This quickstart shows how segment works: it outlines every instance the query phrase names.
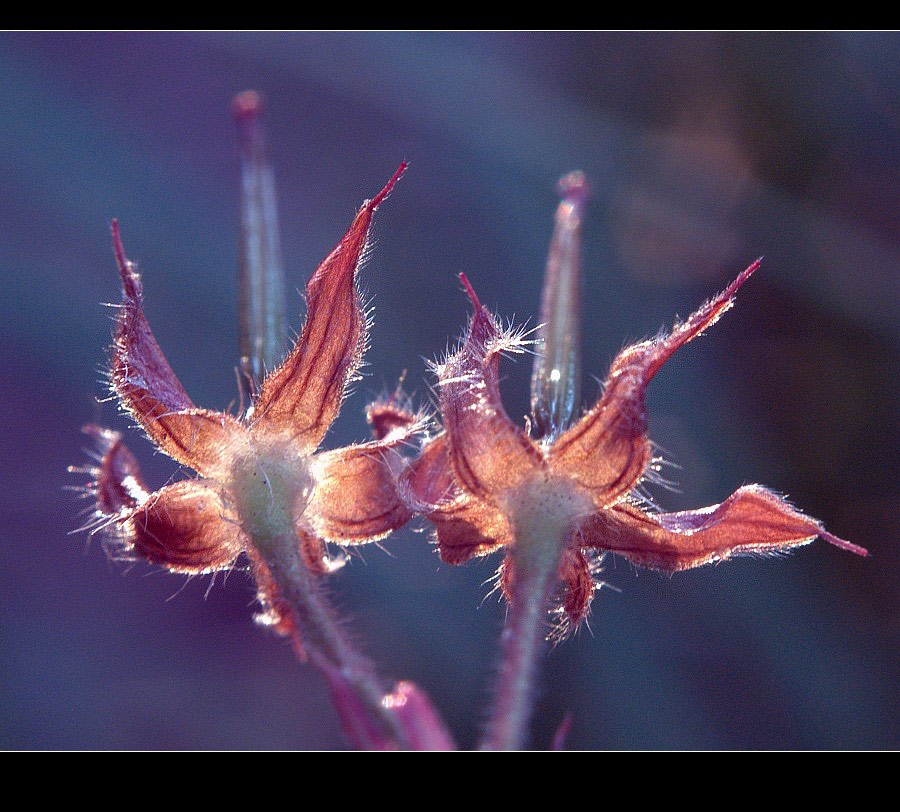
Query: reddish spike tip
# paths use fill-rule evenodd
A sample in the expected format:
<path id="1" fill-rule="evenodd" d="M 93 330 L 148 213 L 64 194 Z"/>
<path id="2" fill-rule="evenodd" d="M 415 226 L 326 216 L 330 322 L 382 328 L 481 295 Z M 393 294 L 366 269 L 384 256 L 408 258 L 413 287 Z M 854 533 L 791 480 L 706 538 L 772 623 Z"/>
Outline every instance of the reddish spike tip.
<path id="1" fill-rule="evenodd" d="M 132 299 L 140 298 L 140 281 L 132 263 L 126 256 L 117 219 L 113 219 L 111 226 L 113 241 L 114 251 L 125 295 Z"/>
<path id="2" fill-rule="evenodd" d="M 393 175 L 384 187 L 369 203 L 369 207 L 373 210 L 380 205 L 391 192 L 395 184 L 405 172 L 408 166 L 408 162 L 403 161 Z"/>
<path id="3" fill-rule="evenodd" d="M 853 553 L 864 557 L 868 557 L 869 553 L 867 549 L 844 540 L 826 531 L 822 530 L 820 533 L 821 537 L 833 545 Z"/>
<path id="4" fill-rule="evenodd" d="M 258 118 L 263 109 L 263 100 L 261 95 L 255 90 L 247 90 L 236 95 L 232 101 L 231 106 L 231 112 L 236 122 L 240 123 Z"/>
<path id="5" fill-rule="evenodd" d="M 459 272 L 459 278 L 476 311 L 482 306 L 478 297 L 473 287 L 464 272 Z"/>
<path id="6" fill-rule="evenodd" d="M 585 173 L 581 170 L 577 170 L 569 173 L 560 179 L 557 185 L 557 190 L 563 201 L 569 202 L 575 205 L 583 205 L 592 195 L 592 188 L 586 177 Z"/>
<path id="7" fill-rule="evenodd" d="M 735 295 L 739 289 L 760 266 L 764 257 L 759 257 L 732 282 L 724 292 L 722 298 L 729 299 Z"/>
<path id="8" fill-rule="evenodd" d="M 114 250 L 117 262 L 120 272 L 124 273 L 127 267 L 128 263 L 121 238 L 119 224 L 117 219 L 113 219 L 111 226 Z"/>

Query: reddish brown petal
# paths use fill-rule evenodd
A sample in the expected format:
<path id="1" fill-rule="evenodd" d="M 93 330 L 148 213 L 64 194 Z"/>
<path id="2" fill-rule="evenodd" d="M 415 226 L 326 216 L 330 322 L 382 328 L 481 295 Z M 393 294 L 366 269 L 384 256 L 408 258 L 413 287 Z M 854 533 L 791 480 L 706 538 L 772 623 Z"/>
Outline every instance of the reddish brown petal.
<path id="1" fill-rule="evenodd" d="M 330 541 L 348 544 L 365 542 L 380 538 L 407 523 L 413 514 L 398 491 L 397 477 L 399 467 L 406 463 L 397 454 L 396 447 L 407 440 L 414 425 L 404 430 L 395 430 L 384 440 L 349 447 L 316 455 L 312 464 L 316 485 L 305 514 L 307 520 L 318 534 Z"/>
<path id="2" fill-rule="evenodd" d="M 436 527 L 441 560 L 449 564 L 461 564 L 475 557 L 488 554 L 512 541 L 512 532 L 504 515 L 491 507 L 488 503 L 476 501 L 463 496 L 457 502 L 425 515 Z"/>
<path id="3" fill-rule="evenodd" d="M 395 431 L 404 431 L 416 422 L 418 418 L 416 414 L 394 404 L 377 402 L 370 405 L 366 411 L 368 421 L 372 429 L 373 436 L 378 440 L 382 440 Z"/>
<path id="4" fill-rule="evenodd" d="M 500 396 L 498 372 L 500 357 L 504 351 L 517 349 L 516 341 L 510 339 L 487 309 L 480 302 L 465 276 L 460 276 L 475 307 L 466 338 L 456 353 L 439 367 L 440 406 L 449 443 L 450 458 L 458 482 L 463 489 L 478 498 L 490 498 L 513 486 L 543 465 L 543 456 L 540 450 L 521 429 L 514 425 L 505 412 Z"/>
<path id="5" fill-rule="evenodd" d="M 96 494 L 98 512 L 105 516 L 129 512 L 147 501 L 150 495 L 142 477 L 139 465 L 129 450 L 124 444 L 120 433 L 93 425 L 84 426 L 83 431 L 96 439 L 100 456 L 99 465 L 93 470 L 94 480 L 91 485 Z"/>
<path id="6" fill-rule="evenodd" d="M 138 556 L 175 572 L 196 574 L 229 568 L 243 549 L 242 535 L 236 519 L 225 507 L 217 491 L 199 479 L 173 483 L 153 494 L 145 504 L 130 514 L 129 518 L 120 525 L 121 538 L 127 549 Z"/>
<path id="7" fill-rule="evenodd" d="M 295 651 L 300 660 L 305 660 L 306 656 L 297 633 L 295 620 L 290 606 L 281 596 L 271 572 L 262 560 L 253 546 L 249 545 L 246 549 L 246 555 L 249 560 L 257 588 L 257 599 L 260 605 L 260 610 L 253 619 L 260 625 L 268 627 L 280 635 L 292 637 Z"/>
<path id="8" fill-rule="evenodd" d="M 310 451 L 317 447 L 338 413 L 346 385 L 360 366 L 365 342 L 365 319 L 356 285 L 356 273 L 364 252 L 373 212 L 388 194 L 407 166 L 403 163 L 382 191 L 362 207 L 342 240 L 317 269 L 306 287 L 307 317 L 299 339 L 285 361 L 263 381 L 255 408 L 255 429 L 263 431 L 275 430 L 292 436 L 302 449 Z"/>
<path id="9" fill-rule="evenodd" d="M 413 409 L 410 400 L 403 391 L 402 384 L 388 397 L 380 398 L 369 405 L 366 409 L 366 416 L 376 440 L 383 440 L 394 432 L 407 432 L 422 419 L 422 415 Z"/>
<path id="10" fill-rule="evenodd" d="M 587 616 L 594 591 L 594 583 L 590 566 L 584 554 L 580 550 L 569 548 L 563 555 L 560 565 L 559 578 L 562 583 L 562 609 L 570 622 L 564 624 L 565 633 L 574 628 Z M 500 568 L 500 586 L 507 601 L 512 601 L 512 588 L 515 575 L 513 559 L 507 555 Z"/>
<path id="11" fill-rule="evenodd" d="M 307 567 L 311 571 L 317 574 L 323 575 L 333 571 L 330 566 L 324 541 L 301 527 L 295 528 L 300 549 Z"/>
<path id="12" fill-rule="evenodd" d="M 574 426 L 562 435 L 551 448 L 550 457 L 554 470 L 571 475 L 581 484 L 592 492 L 598 507 L 605 507 L 618 501 L 638 483 L 651 459 L 651 450 L 647 434 L 645 391 L 651 379 L 676 350 L 699 335 L 716 321 L 732 304 L 735 293 L 760 264 L 758 260 L 737 277 L 728 288 L 705 304 L 669 334 L 625 349 L 613 362 L 603 394 L 595 406 Z"/>
<path id="13" fill-rule="evenodd" d="M 112 383 L 122 405 L 144 429 L 158 447 L 179 462 L 205 474 L 215 474 L 220 459 L 222 447 L 246 432 L 239 422 L 227 414 L 195 408 L 164 356 L 143 313 L 141 279 L 124 253 L 117 224 L 113 222 L 113 233 L 116 255 L 123 286 L 124 300 L 118 316 L 112 364 Z"/>
<path id="14" fill-rule="evenodd" d="M 561 563 L 560 576 L 565 585 L 565 590 L 563 598 L 563 609 L 570 620 L 576 626 L 587 616 L 594 591 L 594 583 L 589 564 L 583 553 L 577 550 L 570 550 L 566 552 Z"/>
<path id="15" fill-rule="evenodd" d="M 404 472 L 400 481 L 402 491 L 414 510 L 427 514 L 442 504 L 449 504 L 463 495 L 456 484 L 449 455 L 449 440 L 447 434 L 443 433 L 428 442 L 419 455 Z"/>
<path id="16" fill-rule="evenodd" d="M 784 500 L 761 486 L 744 486 L 721 504 L 703 509 L 664 514 L 648 514 L 631 505 L 623 503 L 596 514 L 581 527 L 581 545 L 614 552 L 641 566 L 671 572 L 682 570 L 725 559 L 735 554 L 776 552 L 807 543 L 820 536 L 835 545 L 861 555 L 867 555 L 866 550 L 836 537 L 824 530 L 818 522 L 794 509 Z"/>
<path id="17" fill-rule="evenodd" d="M 419 456 L 406 470 L 400 480 L 400 487 L 406 502 L 433 522 L 436 528 L 441 558 L 449 564 L 460 564 L 474 557 L 487 554 L 510 542 L 512 535 L 508 522 L 503 514 L 488 503 L 471 497 L 457 486 L 450 460 L 448 435 L 444 433 L 430 441 Z"/>

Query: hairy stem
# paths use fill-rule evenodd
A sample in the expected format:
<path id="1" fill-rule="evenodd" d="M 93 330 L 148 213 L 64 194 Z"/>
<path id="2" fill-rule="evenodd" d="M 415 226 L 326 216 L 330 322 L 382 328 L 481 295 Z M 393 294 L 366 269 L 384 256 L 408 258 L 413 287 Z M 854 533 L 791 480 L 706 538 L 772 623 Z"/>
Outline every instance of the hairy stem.
<path id="1" fill-rule="evenodd" d="M 501 664 L 495 692 L 495 703 L 482 749 L 503 750 L 520 749 L 527 744 L 529 723 L 532 715 L 538 666 L 543 649 L 548 610 L 572 524 L 572 495 L 569 486 L 541 476 L 520 485 L 507 504 L 514 529 L 515 539 L 503 571 L 503 587 L 509 602 L 507 620 L 501 639 Z M 538 434 L 547 445 L 569 426 L 579 402 L 581 325 L 581 223 L 591 188 L 582 172 L 572 172 L 561 179 L 558 188 L 562 199 L 557 209 L 544 280 L 536 353 L 531 384 L 532 413 Z"/>
<path id="2" fill-rule="evenodd" d="M 369 720 L 374 720 L 381 729 L 381 733 L 395 748 L 404 749 L 409 747 L 405 730 L 386 702 L 387 689 L 377 675 L 370 661 L 353 647 L 325 593 L 320 578 L 309 571 L 293 534 L 285 534 L 255 545 L 281 599 L 290 610 L 295 626 L 296 641 L 309 658 L 322 672 L 333 689 L 335 677 L 351 689 Z M 347 709 L 339 707 L 343 722 L 347 720 Z"/>
<path id="3" fill-rule="evenodd" d="M 539 662 L 545 646 L 548 606 L 558 579 L 559 565 L 566 539 L 565 530 L 544 524 L 539 519 L 529 526 L 519 525 L 509 561 L 511 572 L 507 572 L 509 605 L 506 623 L 501 638 L 501 663 L 495 690 L 495 700 L 482 750 L 521 750 L 528 744 L 528 727 L 532 716 Z"/>

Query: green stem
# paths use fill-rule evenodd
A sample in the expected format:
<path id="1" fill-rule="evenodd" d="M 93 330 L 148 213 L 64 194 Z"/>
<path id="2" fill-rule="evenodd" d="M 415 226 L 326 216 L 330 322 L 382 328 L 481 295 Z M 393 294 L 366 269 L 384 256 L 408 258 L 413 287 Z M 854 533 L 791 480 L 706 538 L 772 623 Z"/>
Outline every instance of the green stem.
<path id="1" fill-rule="evenodd" d="M 505 573 L 509 603 L 507 619 L 501 639 L 501 663 L 495 690 L 495 701 L 482 749 L 493 750 L 519 750 L 527 745 L 529 725 L 533 711 L 538 664 L 545 647 L 549 604 L 558 580 L 560 562 L 568 537 L 568 524 L 564 521 L 557 521 L 552 511 L 546 511 L 540 488 L 525 492 L 518 509 L 513 512 L 515 538 L 507 565 L 511 569 Z"/>
<path id="2" fill-rule="evenodd" d="M 371 719 L 376 721 L 386 735 L 400 750 L 409 747 L 407 736 L 396 715 L 383 703 L 387 690 L 377 675 L 371 662 L 353 647 L 326 595 L 320 579 L 309 571 L 299 549 L 296 537 L 292 534 L 283 534 L 256 546 L 281 598 L 290 608 L 297 630 L 298 641 L 309 658 L 327 677 L 329 669 L 337 670 L 342 678 L 351 688 Z"/>
<path id="3" fill-rule="evenodd" d="M 552 478 L 537 478 L 521 484 L 510 498 L 508 506 L 515 537 L 505 566 L 504 583 L 510 607 L 501 641 L 501 664 L 497 682 L 494 705 L 483 749 L 500 750 L 520 749 L 527 744 L 528 727 L 532 714 L 538 665 L 543 649 L 549 604 L 559 577 L 560 562 L 567 544 L 573 520 L 571 483 L 554 482 Z M 581 325 L 581 223 L 590 188 L 583 172 L 573 172 L 560 179 L 559 190 L 562 199 L 557 210 L 545 276 L 531 387 L 532 411 L 538 435 L 549 445 L 569 425 L 579 400 Z"/>

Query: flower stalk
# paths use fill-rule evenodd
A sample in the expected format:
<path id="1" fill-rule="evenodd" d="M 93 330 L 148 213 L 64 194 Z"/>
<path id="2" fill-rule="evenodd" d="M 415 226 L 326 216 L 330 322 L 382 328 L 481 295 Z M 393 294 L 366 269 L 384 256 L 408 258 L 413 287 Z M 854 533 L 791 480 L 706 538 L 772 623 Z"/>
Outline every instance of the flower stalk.
<path id="1" fill-rule="evenodd" d="M 501 662 L 495 690 L 495 700 L 482 749 L 491 750 L 520 750 L 527 746 L 528 730 L 536 694 L 535 685 L 546 636 L 549 604 L 558 581 L 561 559 L 568 540 L 568 525 L 564 522 L 554 521 L 555 505 L 541 498 L 543 489 L 524 487 L 520 490 L 522 501 L 513 511 L 514 543 L 502 574 L 509 603 L 507 618 L 501 638 Z"/>
<path id="2" fill-rule="evenodd" d="M 703 334 L 732 306 L 737 292 L 759 267 L 759 259 L 669 332 L 627 347 L 615 357 L 598 400 L 578 417 L 581 327 L 581 226 L 589 188 L 582 172 L 564 176 L 546 268 L 531 388 L 532 419 L 524 428 L 506 414 L 500 393 L 500 358 L 525 351 L 527 332 L 505 324 L 482 304 L 465 274 L 459 274 L 472 306 L 472 316 L 457 348 L 434 366 L 443 429 L 428 437 L 415 459 L 400 452 L 430 421 L 398 392 L 368 407 L 374 440 L 327 451 L 320 447 L 363 360 L 368 319 L 356 282 L 374 214 L 407 167 L 404 162 L 377 195 L 363 203 L 343 237 L 310 277 L 305 289 L 307 317 L 295 344 L 285 354 L 285 302 L 273 174 L 265 158 L 260 96 L 247 91 L 233 101 L 241 152 L 240 370 L 248 408 L 236 415 L 195 406 L 163 354 L 144 313 L 142 277 L 126 255 L 116 221 L 111 229 L 123 296 L 117 312 L 109 379 L 113 393 L 155 446 L 194 474 L 151 491 L 118 432 L 86 426 L 98 446 L 85 491 L 94 501 L 91 532 L 104 531 L 110 552 L 123 560 L 142 559 L 176 573 L 195 575 L 231 570 L 242 555 L 250 561 L 263 613 L 258 619 L 292 640 L 298 656 L 323 673 L 347 738 L 359 749 L 453 750 L 455 745 L 427 696 L 409 681 L 387 688 L 370 660 L 354 647 L 327 595 L 325 580 L 341 564 L 328 549 L 379 541 L 420 513 L 433 523 L 441 560 L 454 565 L 506 548 L 498 583 L 508 603 L 493 707 L 482 750 L 520 750 L 527 746 L 551 606 L 559 621 L 550 636 L 561 638 L 588 617 L 601 556 L 613 552 L 637 566 L 672 573 L 746 554 L 783 552 L 821 538 L 844 550 L 866 556 L 867 550 L 826 531 L 822 524 L 761 485 L 743 485 L 718 505 L 669 513 L 648 504 L 637 489 L 655 473 L 645 394 L 652 378 L 679 349 Z M 553 749 L 562 748 L 572 719 L 568 715 L 553 738 Z"/>
<path id="3" fill-rule="evenodd" d="M 316 562 L 317 572 L 312 572 L 292 526 L 297 519 L 286 505 L 266 504 L 260 513 L 286 518 L 285 527 L 270 528 L 267 522 L 244 524 L 255 552 L 257 576 L 265 601 L 279 604 L 273 607 L 280 627 L 290 632 L 298 655 L 316 665 L 327 681 L 344 730 L 353 744 L 362 749 L 409 749 L 415 744 L 405 730 L 405 721 L 370 661 L 352 646 L 322 586 L 322 561 Z M 252 403 L 261 381 L 281 362 L 285 348 L 285 289 L 273 171 L 266 158 L 263 129 L 261 124 L 262 100 L 257 92 L 245 91 L 234 98 L 231 109 L 237 126 L 241 161 L 241 232 L 239 276 L 240 365 L 243 391 Z M 268 503 L 279 501 L 278 489 L 269 480 L 262 499 Z"/>
<path id="4" fill-rule="evenodd" d="M 371 662 L 354 648 L 347 637 L 318 577 L 310 572 L 292 533 L 252 539 L 266 572 L 257 577 L 270 576 L 281 603 L 280 612 L 289 612 L 296 650 L 320 670 L 328 683 L 345 731 L 353 743 L 369 749 L 408 749 L 412 746 L 402 721 L 389 700 L 390 693 L 377 675 Z"/>
<path id="5" fill-rule="evenodd" d="M 514 541 L 503 571 L 504 588 L 510 604 L 501 640 L 501 663 L 495 691 L 495 702 L 482 748 L 492 750 L 518 750 L 526 746 L 536 691 L 535 686 L 546 635 L 548 610 L 558 582 L 562 558 L 569 542 L 570 528 L 567 511 L 559 509 L 567 501 L 555 492 L 554 483 L 541 479 L 529 480 L 517 489 L 509 504 Z M 555 217 L 555 224 L 546 267 L 531 384 L 532 415 L 538 434 L 550 442 L 568 427 L 578 405 L 581 370 L 581 223 L 590 188 L 583 173 L 577 170 L 560 179 L 558 188 L 561 198 Z"/>
<path id="6" fill-rule="evenodd" d="M 139 558 L 181 574 L 202 574 L 231 569 L 242 555 L 250 559 L 263 612 L 259 620 L 293 639 L 298 655 L 313 662 L 324 673 L 349 737 L 358 747 L 394 749 L 452 744 L 426 697 L 408 682 L 386 690 L 368 660 L 350 645 L 320 583 L 336 568 L 327 544 L 352 545 L 378 540 L 407 523 L 412 514 L 398 491 L 395 469 L 402 459 L 397 450 L 422 427 L 418 415 L 395 408 L 391 425 L 370 441 L 328 451 L 319 448 L 338 412 L 346 389 L 362 362 L 368 326 L 356 282 L 374 214 L 407 167 L 403 163 L 378 194 L 363 203 L 345 234 L 308 280 L 305 291 L 307 316 L 298 339 L 283 359 L 280 300 L 284 285 L 279 256 L 272 173 L 263 159 L 259 96 L 245 92 L 234 103 L 244 154 L 242 285 L 241 314 L 243 363 L 250 405 L 237 414 L 196 407 L 169 364 L 143 312 L 143 279 L 125 252 L 117 222 L 113 222 L 113 244 L 124 296 L 117 313 L 110 374 L 112 392 L 157 448 L 197 474 L 151 492 L 119 433 L 89 428 L 99 445 L 87 492 L 95 498 L 94 525 L 105 532 L 116 555 L 131 560 Z"/>

